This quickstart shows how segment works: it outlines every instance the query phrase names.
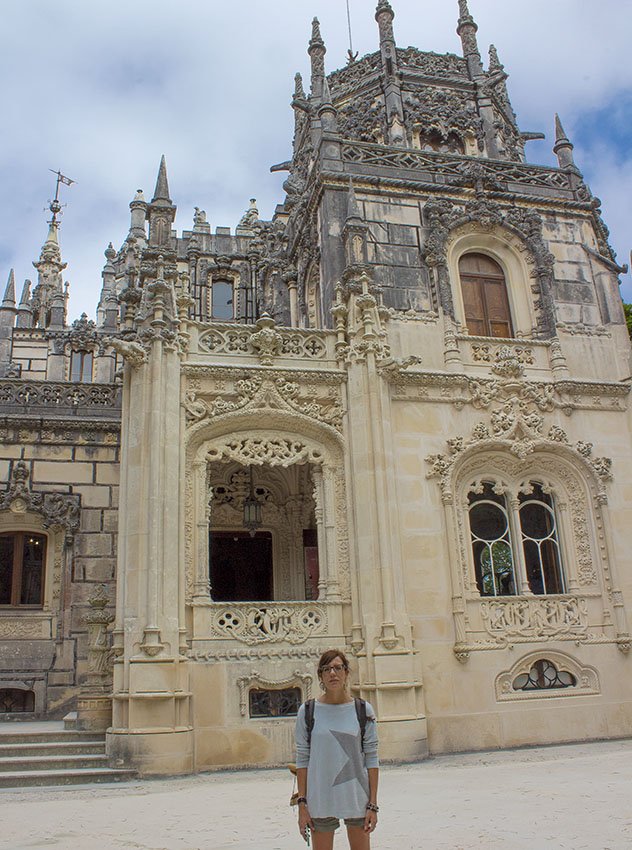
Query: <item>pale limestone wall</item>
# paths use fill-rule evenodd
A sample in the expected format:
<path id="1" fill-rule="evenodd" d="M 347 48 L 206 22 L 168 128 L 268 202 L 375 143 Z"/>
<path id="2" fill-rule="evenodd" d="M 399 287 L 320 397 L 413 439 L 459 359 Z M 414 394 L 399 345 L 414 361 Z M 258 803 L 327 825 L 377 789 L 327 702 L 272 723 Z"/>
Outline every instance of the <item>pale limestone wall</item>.
<path id="1" fill-rule="evenodd" d="M 1 444 L 0 449 L 0 489 L 9 488 L 11 471 L 21 458 L 29 471 L 29 489 L 32 494 L 60 494 L 80 497 L 81 508 L 77 527 L 67 532 L 64 528 L 46 527 L 44 517 L 36 511 L 10 508 L 0 512 L 0 530 L 32 530 L 47 536 L 46 581 L 43 610 L 0 609 L 0 688 L 11 682 L 24 683 L 36 691 L 36 712 L 49 717 L 60 716 L 72 708 L 87 669 L 87 627 L 84 619 L 89 609 L 88 600 L 102 583 L 113 605 L 115 592 L 119 459 L 117 426 L 108 426 L 90 445 L 74 422 L 49 441 L 25 426 L 19 433 L 23 444 Z"/>
<path id="2" fill-rule="evenodd" d="M 590 384 L 574 398 L 574 408 L 554 407 L 543 413 L 543 434 L 554 424 L 565 430 L 569 444 L 585 440 L 594 443 L 591 457 L 610 457 L 612 478 L 603 482 L 607 505 L 597 498 L 589 501 L 590 546 L 597 574 L 589 606 L 591 622 L 589 633 L 608 642 L 598 645 L 570 640 L 508 641 L 507 647 L 470 652 L 464 664 L 453 653 L 458 634 L 453 607 L 462 561 L 451 520 L 452 504 L 444 504 L 437 478 L 427 478 L 431 468 L 426 457 L 443 453 L 449 460 L 448 440 L 458 437 L 468 438 L 479 422 L 490 426 L 493 406 L 472 405 L 467 383 L 454 376 L 457 384 L 418 375 L 407 380 L 393 378 L 391 389 L 397 487 L 405 583 L 400 603 L 409 610 L 415 645 L 420 651 L 430 750 L 436 752 L 509 746 L 532 743 L 632 734 L 632 690 L 629 684 L 629 655 L 624 642 L 618 649 L 611 623 L 618 616 L 612 604 L 623 600 L 623 629 L 632 613 L 632 573 L 629 556 L 629 529 L 632 518 L 632 480 L 629 461 L 632 442 L 629 403 L 625 386 L 611 390 Z M 498 678 L 519 666 L 520 658 L 550 656 L 590 682 L 584 692 L 531 695 L 527 698 L 504 699 Z M 409 321 L 389 336 L 402 346 L 397 356 L 422 355 L 422 363 L 409 371 L 437 368 L 437 343 L 425 345 L 430 333 L 437 339 L 438 327 L 419 328 Z M 570 345 L 584 344 L 590 355 L 590 373 L 616 381 L 622 367 L 613 336 L 573 336 Z M 546 348 L 534 351 L 533 361 L 524 371 L 530 380 L 552 379 Z M 460 342 L 465 373 L 478 379 L 494 377 L 489 362 L 468 360 L 468 342 Z M 592 473 L 577 460 L 578 476 L 588 482 Z M 629 341 L 616 338 L 620 346 L 629 357 Z M 481 604 L 474 598 L 468 603 L 470 615 Z M 572 377 L 586 377 L 589 370 L 576 368 Z M 469 557 L 469 539 L 463 541 L 466 563 Z M 609 595 L 613 586 L 621 591 L 622 597 Z M 552 457 L 566 449 L 551 447 Z"/>

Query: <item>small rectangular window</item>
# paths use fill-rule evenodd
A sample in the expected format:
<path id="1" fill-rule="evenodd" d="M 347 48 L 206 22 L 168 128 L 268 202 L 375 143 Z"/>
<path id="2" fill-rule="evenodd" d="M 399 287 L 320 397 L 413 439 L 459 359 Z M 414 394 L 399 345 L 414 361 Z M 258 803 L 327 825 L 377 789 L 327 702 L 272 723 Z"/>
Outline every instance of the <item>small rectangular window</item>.
<path id="1" fill-rule="evenodd" d="M 234 319 L 233 290 L 233 286 L 231 282 L 227 281 L 213 281 L 211 289 L 211 313 L 213 318 L 222 321 Z"/>
<path id="2" fill-rule="evenodd" d="M 249 693 L 249 699 L 250 717 L 277 717 L 296 716 L 301 703 L 301 691 L 299 687 L 283 689 L 251 689 Z"/>
<path id="3" fill-rule="evenodd" d="M 93 354 L 91 351 L 72 351 L 70 363 L 70 382 L 82 382 L 87 383 L 92 382 Z"/>

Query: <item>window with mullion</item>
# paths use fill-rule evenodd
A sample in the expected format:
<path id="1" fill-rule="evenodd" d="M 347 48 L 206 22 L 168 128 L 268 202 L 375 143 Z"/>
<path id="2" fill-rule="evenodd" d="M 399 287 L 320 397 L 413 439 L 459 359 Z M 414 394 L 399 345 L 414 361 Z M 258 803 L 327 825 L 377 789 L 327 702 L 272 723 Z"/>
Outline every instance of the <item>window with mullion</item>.
<path id="1" fill-rule="evenodd" d="M 510 527 L 505 497 L 494 492 L 493 484 L 487 482 L 483 485 L 482 492 L 470 494 L 469 517 L 476 578 L 479 591 L 482 596 L 495 596 L 514 595 L 516 591 L 516 580 Z"/>
<path id="2" fill-rule="evenodd" d="M 473 335 L 508 338 L 513 336 L 513 330 L 504 272 L 495 261 L 483 254 L 465 254 L 459 262 L 459 270 L 466 325 L 469 333 Z"/>

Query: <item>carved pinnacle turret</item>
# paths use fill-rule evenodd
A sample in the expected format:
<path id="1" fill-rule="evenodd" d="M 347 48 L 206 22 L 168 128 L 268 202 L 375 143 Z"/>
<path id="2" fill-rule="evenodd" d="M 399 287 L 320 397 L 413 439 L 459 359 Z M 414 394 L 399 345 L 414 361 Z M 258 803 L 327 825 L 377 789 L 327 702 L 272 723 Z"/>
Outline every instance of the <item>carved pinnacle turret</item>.
<path id="1" fill-rule="evenodd" d="M 164 201 L 171 205 L 171 200 L 169 196 L 169 190 L 166 167 L 166 162 L 164 154 L 162 155 L 153 198 L 151 203 L 154 204 L 159 201 Z"/>
<path id="2" fill-rule="evenodd" d="M 324 60 L 326 48 L 320 32 L 320 25 L 318 19 L 314 18 L 312 24 L 312 36 L 309 44 L 308 51 L 311 61 L 311 92 L 313 97 L 318 100 L 321 98 L 323 82 L 325 74 L 325 65 Z"/>
<path id="3" fill-rule="evenodd" d="M 567 137 L 558 114 L 556 114 L 555 119 L 556 141 L 553 150 L 557 156 L 560 168 L 576 168 L 573 153 L 574 146 Z"/>
<path id="4" fill-rule="evenodd" d="M 149 246 L 168 248 L 170 243 L 171 229 L 175 217 L 176 209 L 170 200 L 165 156 L 162 155 L 153 198 L 147 209 L 146 216 L 149 222 Z"/>
<path id="5" fill-rule="evenodd" d="M 14 271 L 12 268 L 9 273 L 7 284 L 4 295 L 2 306 L 4 308 L 15 308 L 15 282 Z"/>

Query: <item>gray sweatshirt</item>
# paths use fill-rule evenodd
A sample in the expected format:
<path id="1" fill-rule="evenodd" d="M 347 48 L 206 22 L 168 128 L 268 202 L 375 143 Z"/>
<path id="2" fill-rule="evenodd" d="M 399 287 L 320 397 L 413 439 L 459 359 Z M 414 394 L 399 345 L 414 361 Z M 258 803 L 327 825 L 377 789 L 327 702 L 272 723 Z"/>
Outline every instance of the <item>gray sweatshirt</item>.
<path id="1" fill-rule="evenodd" d="M 364 740 L 364 752 L 362 752 L 361 735 L 354 703 L 328 704 L 316 700 L 313 727 L 310 747 L 307 734 L 304 704 L 299 708 L 296 724 L 296 768 L 307 768 L 307 804 L 311 817 L 364 818 L 369 795 L 367 768 L 378 767 L 377 741 L 377 724 L 372 706 L 367 702 L 367 721 Z"/>

